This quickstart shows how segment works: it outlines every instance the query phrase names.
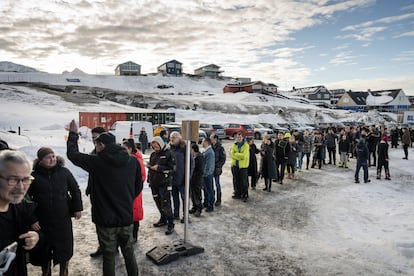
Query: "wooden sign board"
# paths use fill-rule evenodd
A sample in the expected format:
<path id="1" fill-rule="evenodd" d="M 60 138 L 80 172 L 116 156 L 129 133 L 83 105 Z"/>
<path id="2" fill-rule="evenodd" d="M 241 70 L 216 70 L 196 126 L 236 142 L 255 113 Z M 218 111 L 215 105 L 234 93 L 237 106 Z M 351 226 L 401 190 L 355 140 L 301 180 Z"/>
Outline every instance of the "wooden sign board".
<path id="1" fill-rule="evenodd" d="M 183 139 L 185 140 L 189 140 L 194 142 L 198 142 L 199 134 L 199 121 L 197 120 L 188 120 L 186 121 L 182 121 L 181 134 Z"/>

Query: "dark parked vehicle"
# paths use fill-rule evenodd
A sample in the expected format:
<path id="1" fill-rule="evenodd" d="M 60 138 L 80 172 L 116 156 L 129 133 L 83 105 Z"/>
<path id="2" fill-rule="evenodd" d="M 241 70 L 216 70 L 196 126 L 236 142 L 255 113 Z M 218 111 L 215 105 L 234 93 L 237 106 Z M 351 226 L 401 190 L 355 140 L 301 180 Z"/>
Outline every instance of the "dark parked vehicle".
<path id="1" fill-rule="evenodd" d="M 275 123 L 259 123 L 262 125 L 273 130 L 274 134 L 276 135 L 280 132 L 285 133 L 289 132 L 289 129 L 286 128 L 279 125 Z"/>
<path id="2" fill-rule="evenodd" d="M 219 139 L 223 139 L 226 138 L 225 132 L 224 130 L 224 126 L 220 124 L 204 123 L 200 123 L 199 129 L 203 130 L 206 134 L 208 137 L 212 134 L 216 134 L 219 138 Z"/>
<path id="3" fill-rule="evenodd" d="M 235 138 L 238 132 L 240 132 L 246 137 L 254 137 L 254 130 L 251 125 L 247 124 L 231 123 L 227 123 L 229 124 L 225 124 L 224 127 L 226 138 Z"/>

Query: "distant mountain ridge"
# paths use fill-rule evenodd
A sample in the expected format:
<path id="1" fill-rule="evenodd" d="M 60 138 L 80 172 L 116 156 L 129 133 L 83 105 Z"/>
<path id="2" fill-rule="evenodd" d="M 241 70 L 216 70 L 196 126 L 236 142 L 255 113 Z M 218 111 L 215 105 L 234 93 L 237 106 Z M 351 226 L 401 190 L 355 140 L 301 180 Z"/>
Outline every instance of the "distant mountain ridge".
<path id="1" fill-rule="evenodd" d="M 39 72 L 39 71 L 33 68 L 26 66 L 18 64 L 16 64 L 12 62 L 5 61 L 1 61 L 0 64 L 0 72 L 11 72 L 24 73 L 35 72 Z"/>

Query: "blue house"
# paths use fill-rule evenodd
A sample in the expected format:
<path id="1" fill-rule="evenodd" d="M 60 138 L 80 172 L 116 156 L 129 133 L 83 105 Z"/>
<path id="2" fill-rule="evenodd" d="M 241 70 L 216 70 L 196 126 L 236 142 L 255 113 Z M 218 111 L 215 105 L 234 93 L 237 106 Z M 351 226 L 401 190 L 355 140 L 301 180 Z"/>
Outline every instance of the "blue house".
<path id="1" fill-rule="evenodd" d="M 157 67 L 157 71 L 162 74 L 165 75 L 181 76 L 183 72 L 182 71 L 182 63 L 181 63 L 176 60 L 171 60 Z"/>

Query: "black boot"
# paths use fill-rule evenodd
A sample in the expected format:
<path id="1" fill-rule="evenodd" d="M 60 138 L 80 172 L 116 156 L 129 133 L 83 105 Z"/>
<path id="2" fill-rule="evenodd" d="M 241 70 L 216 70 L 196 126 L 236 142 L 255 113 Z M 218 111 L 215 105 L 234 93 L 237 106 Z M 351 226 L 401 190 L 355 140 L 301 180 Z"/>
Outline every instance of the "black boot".
<path id="1" fill-rule="evenodd" d="M 263 188 L 263 191 L 267 191 L 268 187 L 268 183 L 270 182 L 271 184 L 272 180 L 265 178 L 265 182 L 264 180 L 265 184 L 265 188 Z"/>
<path id="2" fill-rule="evenodd" d="M 268 192 L 271 192 L 271 189 L 272 181 L 269 181 L 268 186 Z"/>
<path id="3" fill-rule="evenodd" d="M 174 224 L 169 224 L 166 232 L 164 233 L 167 235 L 169 235 L 173 233 L 174 231 Z"/>
<path id="4" fill-rule="evenodd" d="M 215 203 L 215 206 L 221 206 L 221 192 L 217 192 L 217 199 Z"/>
<path id="5" fill-rule="evenodd" d="M 101 249 L 100 248 L 99 246 L 96 251 L 90 254 L 90 257 L 94 258 L 95 257 L 101 256 L 103 253 Z"/>

